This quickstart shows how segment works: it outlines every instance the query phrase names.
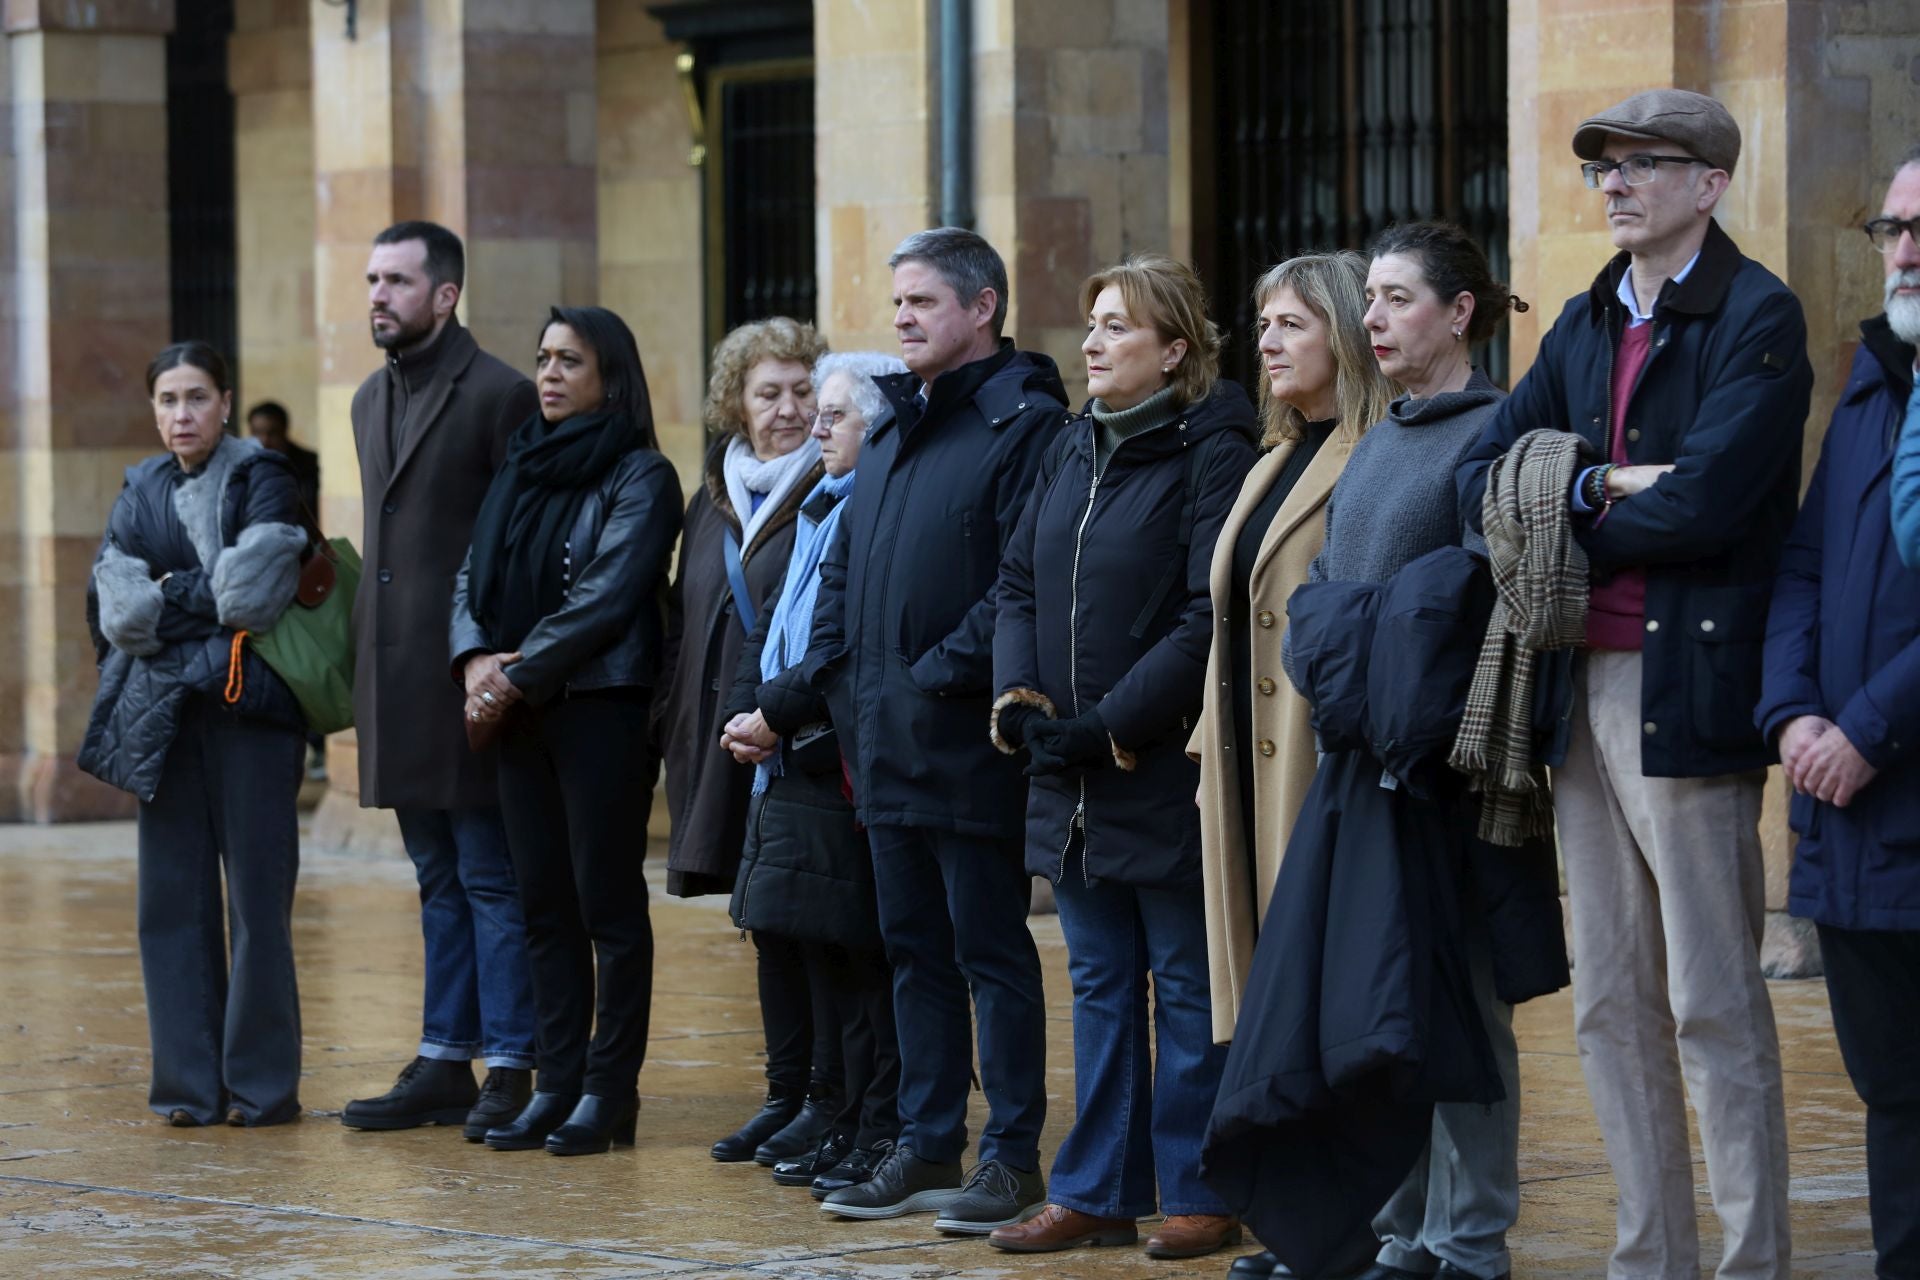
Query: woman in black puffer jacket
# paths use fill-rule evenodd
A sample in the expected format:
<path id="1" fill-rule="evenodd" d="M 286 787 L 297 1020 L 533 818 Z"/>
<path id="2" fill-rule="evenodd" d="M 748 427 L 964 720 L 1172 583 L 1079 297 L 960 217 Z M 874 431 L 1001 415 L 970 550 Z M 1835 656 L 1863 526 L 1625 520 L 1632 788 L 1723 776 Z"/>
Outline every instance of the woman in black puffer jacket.
<path id="1" fill-rule="evenodd" d="M 638 1078 L 647 1045 L 655 948 L 641 861 L 657 763 L 650 743 L 649 711 L 664 655 L 663 599 L 671 550 L 681 526 L 679 481 L 658 446 L 641 358 L 627 324 L 605 308 L 552 308 L 535 362 L 540 411 L 515 431 L 476 520 L 471 549 L 455 583 L 450 636 L 453 671 L 467 689 L 466 715 L 479 726 L 502 720 L 498 786 L 510 854 L 525 916 L 537 1019 L 538 1089 L 513 1123 L 487 1130 L 484 1141 L 497 1151 L 543 1148 L 555 1155 L 598 1154 L 636 1139 Z"/>
<path id="2" fill-rule="evenodd" d="M 147 385 L 165 454 L 129 467 L 92 572 L 88 615 L 100 664 L 100 684 L 78 762 L 84 770 L 138 797 L 139 937 L 153 1053 L 149 1106 L 176 1126 L 280 1124 L 299 1115 L 300 1027 L 291 934 L 291 908 L 298 863 L 297 797 L 304 757 L 304 720 L 293 694 L 239 636 L 270 628 L 295 596 L 307 534 L 301 526 L 296 483 L 281 456 L 222 430 L 232 407 L 226 363 L 208 344 L 188 341 L 162 350 L 148 369 Z"/>
<path id="3" fill-rule="evenodd" d="M 1036 1219 L 994 1230 L 991 1243 L 1021 1253 L 1133 1240 L 1136 1220 L 1158 1206 L 1168 1217 L 1146 1246 L 1151 1257 L 1195 1256 L 1237 1241 L 1240 1229 L 1198 1174 L 1199 1143 L 1226 1055 L 1212 1038 L 1196 789 L 1199 770 L 1183 750 L 1201 703 L 1213 623 L 1208 577 L 1214 541 L 1255 458 L 1256 415 L 1239 387 L 1216 382 L 1218 342 L 1197 276 L 1171 259 L 1145 255 L 1096 275 L 1082 289 L 1091 406 L 1043 460 L 1040 480 L 1004 557 L 998 589 L 993 739 L 1005 752 L 1028 751 L 1027 867 L 1053 881 L 1073 979 L 1077 1120 L 1054 1162 L 1049 1205 Z M 1155 995 L 1157 1073 L 1146 1036 L 1148 973 Z"/>

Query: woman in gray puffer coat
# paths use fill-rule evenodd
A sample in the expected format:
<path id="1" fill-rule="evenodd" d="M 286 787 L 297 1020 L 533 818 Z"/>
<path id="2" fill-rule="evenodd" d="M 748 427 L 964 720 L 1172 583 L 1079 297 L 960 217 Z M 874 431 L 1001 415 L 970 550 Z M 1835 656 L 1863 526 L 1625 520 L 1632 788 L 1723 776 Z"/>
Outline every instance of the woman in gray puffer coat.
<path id="1" fill-rule="evenodd" d="M 291 908 L 298 863 L 296 800 L 302 772 L 305 724 L 293 692 L 238 637 L 270 628 L 295 596 L 307 534 L 301 525 L 296 483 L 281 456 L 223 431 L 232 400 L 225 361 L 204 342 L 168 346 L 148 367 L 147 386 L 165 454 L 129 467 L 93 569 L 88 615 L 100 664 L 100 684 L 79 758 L 82 769 L 138 797 L 138 931 L 154 1061 L 148 1104 L 175 1126 L 280 1124 L 299 1115 L 300 1025 L 291 936 Z M 228 910 L 222 911 L 222 866 Z"/>

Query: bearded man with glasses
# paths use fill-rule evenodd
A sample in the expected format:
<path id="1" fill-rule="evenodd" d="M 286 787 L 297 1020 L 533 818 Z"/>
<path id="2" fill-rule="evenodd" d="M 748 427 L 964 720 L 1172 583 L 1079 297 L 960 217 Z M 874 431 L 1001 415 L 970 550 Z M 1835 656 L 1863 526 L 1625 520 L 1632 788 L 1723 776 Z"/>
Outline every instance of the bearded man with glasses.
<path id="1" fill-rule="evenodd" d="M 1617 1238 L 1608 1273 L 1614 1278 L 1698 1275 L 1698 1237 L 1685 1100 L 1694 1102 L 1724 1244 L 1718 1277 L 1786 1278 L 1789 1266 L 1787 1147 L 1777 1030 L 1758 958 L 1765 910 L 1758 818 L 1771 745 L 1755 726 L 1768 605 L 1782 546 L 1796 511 L 1803 430 L 1813 381 L 1801 304 L 1777 277 L 1743 254 L 1712 217 L 1739 157 L 1740 129 L 1717 100 L 1666 88 L 1640 93 L 1579 125 L 1572 140 L 1588 186 L 1602 192 L 1616 256 L 1545 334 L 1534 364 L 1457 470 L 1463 508 L 1478 524 L 1490 465 L 1537 428 L 1577 432 L 1592 451 L 1567 493 L 1573 532 L 1589 560 L 1588 629 L 1552 718 L 1560 740 L 1545 744 L 1573 921 L 1576 1031 L 1583 1067 L 1618 1187 Z"/>

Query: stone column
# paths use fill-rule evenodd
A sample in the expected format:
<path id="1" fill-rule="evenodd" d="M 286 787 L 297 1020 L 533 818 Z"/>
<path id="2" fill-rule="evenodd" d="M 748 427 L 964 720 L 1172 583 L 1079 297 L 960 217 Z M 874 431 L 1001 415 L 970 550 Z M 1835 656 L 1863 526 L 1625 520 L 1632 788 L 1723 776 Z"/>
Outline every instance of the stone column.
<path id="1" fill-rule="evenodd" d="M 95 665 L 84 617 L 91 562 L 125 467 L 158 447 L 145 397 L 144 368 L 169 337 L 165 35 L 173 26 L 173 0 L 8 0 L 4 10 L 6 95 L 11 109 L 0 223 L 6 224 L 4 259 L 9 280 L 0 404 L 10 432 L 0 492 L 0 653 L 0 817 L 38 821 L 90 819 L 131 814 L 132 798 L 80 774 L 74 763 L 96 686 Z"/>
<path id="2" fill-rule="evenodd" d="M 228 78 L 235 100 L 238 339 L 238 381 L 248 404 L 271 398 L 288 407 L 295 441 L 317 450 L 324 434 L 318 417 L 314 293 L 314 138 L 308 6 L 304 0 L 242 0 L 235 6 L 235 30 L 229 42 Z M 246 404 L 236 404 L 236 414 L 245 412 Z"/>
<path id="3" fill-rule="evenodd" d="M 1880 265 L 1857 228 L 1878 199 L 1895 159 L 1920 133 L 1920 12 L 1912 6 L 1758 0 L 1727 6 L 1690 0 L 1515 0 L 1509 10 L 1511 248 L 1514 290 L 1537 305 L 1514 322 L 1513 365 L 1518 377 L 1566 298 L 1583 291 L 1612 253 L 1600 195 L 1584 188 L 1569 142 L 1578 121 L 1641 89 L 1666 84 L 1712 94 L 1727 104 L 1742 129 L 1744 150 L 1718 219 L 1743 250 L 1785 279 L 1803 300 L 1817 384 L 1806 431 L 1806 480 L 1857 343 L 1857 321 L 1880 310 Z M 1812 933 L 1784 916 L 1791 851 L 1783 787 L 1775 770 L 1761 829 L 1767 855 L 1768 970 L 1782 976 L 1819 972 Z"/>
<path id="4" fill-rule="evenodd" d="M 356 39 L 345 37 L 343 9 L 310 0 L 315 210 L 313 281 L 324 518 L 329 528 L 359 540 L 363 513 L 349 413 L 353 392 L 382 359 L 369 338 L 364 272 L 373 236 L 395 221 L 421 217 L 446 224 L 467 242 L 467 281 L 458 310 L 485 350 L 528 370 L 540 322 L 553 302 L 592 303 L 597 298 L 595 140 L 595 8 L 593 0 L 504 0 L 457 6 L 430 0 L 360 0 Z M 323 845 L 398 847 L 390 814 L 358 810 L 357 750 L 351 733 L 329 741 L 330 790 L 315 818 L 314 839 Z"/>

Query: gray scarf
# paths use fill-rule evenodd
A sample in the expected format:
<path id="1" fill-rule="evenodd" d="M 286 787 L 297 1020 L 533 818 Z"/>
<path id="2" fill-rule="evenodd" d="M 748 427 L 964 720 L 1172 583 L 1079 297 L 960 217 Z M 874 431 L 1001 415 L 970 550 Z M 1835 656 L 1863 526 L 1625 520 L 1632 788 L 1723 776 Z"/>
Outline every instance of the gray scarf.
<path id="1" fill-rule="evenodd" d="M 736 436 L 728 442 L 722 465 L 722 472 L 729 500 L 742 527 L 741 542 L 743 550 L 751 547 L 755 536 L 780 508 L 789 495 L 819 464 L 819 443 L 810 437 L 792 452 L 767 460 L 757 458 L 744 436 Z M 762 503 L 755 512 L 751 496 L 756 493 L 764 495 Z"/>

